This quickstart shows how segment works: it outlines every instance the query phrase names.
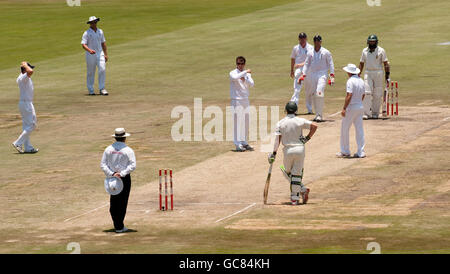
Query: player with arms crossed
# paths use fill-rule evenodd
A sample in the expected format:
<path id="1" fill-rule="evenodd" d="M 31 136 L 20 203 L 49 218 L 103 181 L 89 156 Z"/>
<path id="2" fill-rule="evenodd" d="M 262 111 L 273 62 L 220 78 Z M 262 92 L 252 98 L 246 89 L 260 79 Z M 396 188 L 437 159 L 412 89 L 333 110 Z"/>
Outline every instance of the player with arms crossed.
<path id="1" fill-rule="evenodd" d="M 284 156 L 283 160 L 284 166 L 281 166 L 283 173 L 290 183 L 291 191 L 291 201 L 292 205 L 298 205 L 301 194 L 303 204 L 307 203 L 309 195 L 309 188 L 306 188 L 302 183 L 305 152 L 305 143 L 311 139 L 317 129 L 317 125 L 308 120 L 296 116 L 297 106 L 293 101 L 287 103 L 285 109 L 287 113 L 286 117 L 277 123 L 275 134 L 276 136 L 273 150 L 268 159 L 270 164 L 274 162 L 280 143 L 284 145 L 283 152 Z M 309 133 L 306 137 L 302 134 L 304 129 L 309 129 Z"/>
<path id="2" fill-rule="evenodd" d="M 363 119 L 367 119 L 370 117 L 373 119 L 379 119 L 379 114 L 383 90 L 383 66 L 385 73 L 385 79 L 388 84 L 390 81 L 390 68 L 387 56 L 385 50 L 378 46 L 378 40 L 377 36 L 372 34 L 368 37 L 367 42 L 368 47 L 364 48 L 361 56 L 359 68 L 361 72 L 365 68 L 364 80 L 365 84 L 365 98 L 363 102 L 364 106 L 364 112 Z"/>

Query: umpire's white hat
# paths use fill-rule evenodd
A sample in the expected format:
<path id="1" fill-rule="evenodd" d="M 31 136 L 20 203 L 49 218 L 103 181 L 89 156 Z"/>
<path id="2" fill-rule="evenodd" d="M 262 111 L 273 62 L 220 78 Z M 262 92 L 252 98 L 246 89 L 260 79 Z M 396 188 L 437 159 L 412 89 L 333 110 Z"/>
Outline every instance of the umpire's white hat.
<path id="1" fill-rule="evenodd" d="M 345 67 L 343 67 L 343 70 L 349 73 L 354 74 L 358 74 L 360 73 L 360 69 L 356 67 L 357 66 L 353 64 L 349 64 Z"/>
<path id="2" fill-rule="evenodd" d="M 100 21 L 100 18 L 98 18 L 95 16 L 90 16 L 88 22 L 87 20 L 87 24 L 88 24 L 94 21 Z"/>
<path id="3" fill-rule="evenodd" d="M 104 182 L 105 190 L 111 195 L 116 195 L 120 193 L 123 189 L 123 183 L 121 179 L 116 177 L 107 177 Z"/>

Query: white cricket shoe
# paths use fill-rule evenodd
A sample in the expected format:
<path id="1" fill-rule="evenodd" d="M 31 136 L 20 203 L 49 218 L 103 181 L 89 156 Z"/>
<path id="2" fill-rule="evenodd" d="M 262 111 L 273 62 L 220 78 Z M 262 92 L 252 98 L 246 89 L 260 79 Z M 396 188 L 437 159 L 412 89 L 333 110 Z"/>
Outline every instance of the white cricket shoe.
<path id="1" fill-rule="evenodd" d="M 362 119 L 363 117 L 363 120 L 368 120 L 368 116 L 367 115 L 363 115 Z"/>
<path id="2" fill-rule="evenodd" d="M 38 152 L 40 150 L 36 148 L 32 148 L 32 149 L 24 151 L 24 153 L 26 153 L 33 154 Z"/>
<path id="3" fill-rule="evenodd" d="M 352 156 L 355 158 L 365 158 L 366 156 L 365 152 L 364 154 L 363 152 L 360 156 L 358 153 L 356 153 Z"/>
<path id="4" fill-rule="evenodd" d="M 346 158 L 350 157 L 350 154 L 345 154 L 341 152 L 337 152 L 339 153 L 336 153 L 336 157 L 341 158 Z"/>
<path id="5" fill-rule="evenodd" d="M 128 228 L 124 226 L 123 229 L 114 231 L 117 233 L 124 233 L 128 231 L 129 229 Z"/>
<path id="6" fill-rule="evenodd" d="M 246 151 L 246 148 L 241 144 L 237 145 L 236 146 L 236 151 L 238 152 L 242 152 Z"/>
<path id="7" fill-rule="evenodd" d="M 102 89 L 101 91 L 100 89 L 100 95 L 108 96 L 107 95 L 109 94 L 106 89 Z"/>
<path id="8" fill-rule="evenodd" d="M 25 152 L 24 151 L 21 146 L 18 146 L 13 143 L 12 142 L 12 146 L 21 154 Z"/>

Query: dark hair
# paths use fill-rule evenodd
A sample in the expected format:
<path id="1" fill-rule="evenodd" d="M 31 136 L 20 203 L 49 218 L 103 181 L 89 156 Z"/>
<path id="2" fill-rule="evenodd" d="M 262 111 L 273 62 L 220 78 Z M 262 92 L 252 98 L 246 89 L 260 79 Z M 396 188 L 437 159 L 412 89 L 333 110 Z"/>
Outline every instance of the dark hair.
<path id="1" fill-rule="evenodd" d="M 26 72 L 25 68 L 23 66 L 19 67 L 21 68 L 21 72 L 22 74 Z"/>
<path id="2" fill-rule="evenodd" d="M 126 139 L 126 137 L 115 137 L 115 140 L 118 142 L 124 142 Z"/>
<path id="3" fill-rule="evenodd" d="M 236 57 L 236 62 L 237 64 L 238 60 L 242 60 L 245 64 L 246 62 L 246 61 L 245 57 L 241 56 L 237 56 L 239 57 Z"/>

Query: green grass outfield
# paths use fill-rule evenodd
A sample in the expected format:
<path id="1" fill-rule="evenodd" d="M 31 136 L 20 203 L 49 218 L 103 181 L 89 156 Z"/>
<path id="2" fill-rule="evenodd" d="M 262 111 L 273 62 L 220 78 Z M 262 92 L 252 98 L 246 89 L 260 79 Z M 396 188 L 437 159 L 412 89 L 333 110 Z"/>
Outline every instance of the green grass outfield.
<path id="1" fill-rule="evenodd" d="M 28 227 L 92 209 L 92 205 L 105 198 L 99 166 L 102 150 L 112 141 L 108 137 L 116 126 L 123 126 L 135 133 L 130 141 L 138 155 L 154 155 L 155 159 L 139 161 L 133 183 L 138 186 L 147 183 L 161 165 L 179 169 L 233 149 L 232 142 L 208 142 L 173 143 L 170 136 L 170 112 L 175 105 L 192 106 L 194 97 L 202 97 L 204 106 L 215 104 L 224 108 L 229 99 L 229 83 L 227 73 L 233 68 L 236 55 L 245 55 L 256 83 L 250 98 L 252 104 L 283 106 L 292 94 L 292 81 L 289 77 L 290 53 L 300 31 L 308 33 L 310 37 L 319 32 L 323 38 L 323 46 L 333 53 L 336 70 L 336 85 L 326 90 L 326 114 L 335 113 L 341 106 L 346 76 L 340 69 L 348 63 L 358 63 L 367 35 L 376 33 L 391 62 L 391 78 L 400 83 L 400 106 L 414 106 L 425 101 L 448 105 L 450 101 L 448 64 L 450 46 L 440 46 L 436 43 L 450 41 L 448 30 L 450 2 L 445 0 L 432 1 L 383 0 L 381 7 L 370 7 L 362 0 L 312 1 L 270 1 L 266 0 L 236 1 L 177 0 L 173 1 L 82 1 L 80 7 L 68 7 L 63 0 L 31 1 L 0 1 L 0 29 L 5 38 L 0 41 L 0 142 L 1 168 L 0 203 L 7 206 L 0 209 L 0 215 L 4 218 L 2 242 L 8 237 L 24 237 L 22 244 L 1 245 L 0 252 L 65 252 L 65 245 L 41 243 L 35 233 L 25 236 Z M 161 246 L 139 245 L 139 236 L 134 243 L 120 242 L 117 249 L 113 242 L 101 246 L 86 244 L 86 252 L 300 252 L 368 252 L 356 242 L 347 240 L 353 235 L 364 237 L 365 232 L 314 232 L 310 242 L 302 248 L 276 245 L 282 240 L 286 245 L 295 237 L 287 232 L 260 231 L 253 234 L 219 228 L 199 230 L 183 229 L 167 232 L 154 227 L 139 231 L 166 240 Z M 107 65 L 107 88 L 111 95 L 107 97 L 86 97 L 84 55 L 80 43 L 82 33 L 87 27 L 85 21 L 91 14 L 100 17 L 99 27 L 105 31 L 110 59 Z M 35 104 L 40 129 L 32 134 L 32 141 L 42 151 L 29 157 L 15 157 L 10 144 L 20 134 L 21 126 L 17 105 L 18 90 L 15 80 L 18 75 L 20 61 L 26 59 L 37 66 L 33 78 L 36 93 Z M 385 252 L 450 252 L 438 248 L 441 239 L 421 227 L 414 236 L 407 236 L 404 226 L 375 230 L 376 236 L 389 242 L 399 235 L 395 244 L 383 246 Z M 416 222 L 424 221 L 434 216 L 414 215 Z M 449 236 L 440 226 L 436 226 L 436 235 Z M 211 238 L 219 239 L 218 245 L 209 245 Z M 83 236 L 80 241 L 89 241 L 89 237 Z"/>

